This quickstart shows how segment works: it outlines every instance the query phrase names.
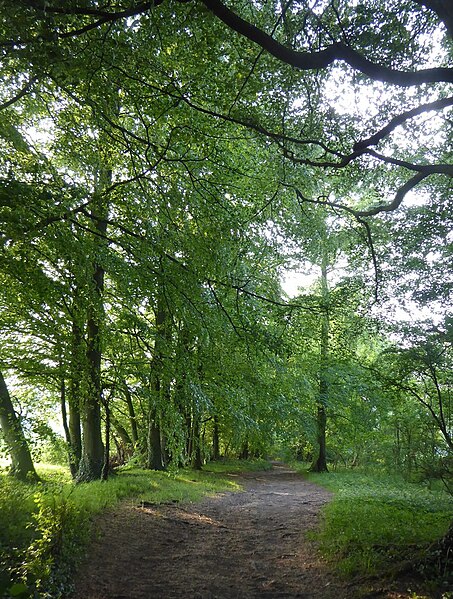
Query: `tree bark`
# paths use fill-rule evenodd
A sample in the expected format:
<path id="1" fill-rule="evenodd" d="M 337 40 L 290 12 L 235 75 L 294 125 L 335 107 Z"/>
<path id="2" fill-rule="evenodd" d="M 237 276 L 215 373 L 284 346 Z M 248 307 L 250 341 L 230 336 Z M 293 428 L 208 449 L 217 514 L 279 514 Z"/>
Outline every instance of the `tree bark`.
<path id="1" fill-rule="evenodd" d="M 161 441 L 161 432 L 159 423 L 157 410 L 151 410 L 149 415 L 148 438 L 148 447 L 147 468 L 161 471 L 165 469 L 164 458 Z"/>
<path id="2" fill-rule="evenodd" d="M 164 359 L 166 340 L 166 335 L 165 331 L 166 323 L 166 314 L 162 290 L 159 290 L 159 295 L 155 315 L 156 334 L 154 348 L 154 354 L 151 366 L 151 381 L 148 432 L 148 450 L 147 467 L 156 470 L 165 470 L 164 455 L 160 426 L 159 405 L 163 389 L 164 365 Z"/>
<path id="3" fill-rule="evenodd" d="M 0 424 L 4 440 L 11 458 L 11 474 L 21 481 L 37 481 L 38 477 L 35 470 L 29 449 L 19 420 L 15 412 L 6 383 L 0 371 Z"/>
<path id="4" fill-rule="evenodd" d="M 101 430 L 101 415 L 102 395 L 101 372 L 102 353 L 101 348 L 101 339 L 104 316 L 103 293 L 105 272 L 100 260 L 100 256 L 106 245 L 108 207 L 102 193 L 111 181 L 112 171 L 101 167 L 97 189 L 97 197 L 93 203 L 93 211 L 91 215 L 97 234 L 94 239 L 95 247 L 93 261 L 92 291 L 88 308 L 87 329 L 87 370 L 83 396 L 82 415 L 83 436 L 82 445 L 82 456 L 77 477 L 77 482 L 86 482 L 101 478 L 104 464 L 104 448 Z"/>
<path id="5" fill-rule="evenodd" d="M 131 394 L 129 388 L 125 381 L 123 385 L 128 411 L 129 419 L 131 430 L 131 437 L 132 445 L 135 446 L 138 442 L 139 437 L 136 416 L 134 406 L 132 400 Z"/>
<path id="6" fill-rule="evenodd" d="M 162 371 L 162 340 L 160 339 L 161 329 L 165 321 L 165 312 L 158 307 L 156 314 L 156 335 L 153 359 L 151 365 L 151 373 L 150 396 L 148 420 L 148 428 L 147 445 L 148 449 L 147 462 L 147 468 L 155 470 L 165 470 L 164 457 L 162 449 L 160 424 L 159 419 L 158 405 L 160 400 Z"/>
<path id="7" fill-rule="evenodd" d="M 184 459 L 180 461 L 182 466 L 189 462 L 192 454 L 192 411 L 190 407 L 190 402 L 187 396 L 187 380 L 189 372 L 188 364 L 192 352 L 190 340 L 191 341 L 189 329 L 182 324 L 179 330 L 177 351 L 176 352 L 176 358 L 179 365 L 178 372 L 176 380 L 174 397 L 175 405 L 182 417 L 184 424 L 185 445 L 184 450 Z"/>
<path id="8" fill-rule="evenodd" d="M 71 362 L 69 372 L 68 399 L 68 429 L 69 465 L 72 477 L 76 479 L 82 455 L 81 417 L 80 413 L 81 389 L 81 381 L 86 363 L 82 351 L 83 343 L 83 334 L 80 325 L 81 315 L 79 294 L 77 288 L 74 291 L 72 308 L 73 310 L 72 319 L 73 317 L 71 336 Z"/>
<path id="9" fill-rule="evenodd" d="M 201 470 L 203 465 L 201 446 L 202 446 L 202 443 L 200 431 L 200 423 L 199 418 L 194 418 L 193 425 L 193 436 L 192 459 L 192 467 L 197 470 Z"/>
<path id="10" fill-rule="evenodd" d="M 104 459 L 101 476 L 101 480 L 107 480 L 109 475 L 110 465 L 110 432 L 111 428 L 110 409 L 110 397 L 104 402 L 105 410 L 105 438 Z"/>
<path id="11" fill-rule="evenodd" d="M 74 450 L 73 439 L 71 433 L 71 429 L 68 423 L 68 417 L 66 403 L 66 382 L 63 377 L 60 384 L 60 400 L 62 421 L 68 452 L 68 462 L 72 478 L 76 477 L 80 460 L 80 455 L 77 457 Z M 79 418 L 79 425 L 78 430 L 79 438 L 79 442 L 81 441 L 80 436 L 80 416 Z M 74 427 L 74 422 L 71 422 L 72 426 Z"/>
<path id="12" fill-rule="evenodd" d="M 219 423 L 219 419 L 217 415 L 214 416 L 213 435 L 213 449 L 212 447 L 213 454 L 212 459 L 215 461 L 220 459 L 220 440 Z"/>
<path id="13" fill-rule="evenodd" d="M 101 307 L 98 303 L 98 310 L 93 310 L 88 320 L 87 327 L 87 349 L 88 368 L 85 394 L 83 400 L 83 414 L 82 418 L 83 432 L 82 454 L 77 479 L 80 483 L 101 478 L 104 459 L 104 449 L 101 431 L 101 363 L 100 334 L 100 311 Z M 103 286 L 103 270 L 100 266 L 96 265 L 94 277 L 95 291 L 100 296 Z"/>
<path id="14" fill-rule="evenodd" d="M 329 294 L 327 273 L 328 265 L 327 247 L 323 247 L 322 252 L 321 278 L 322 302 L 320 355 L 319 395 L 317 405 L 317 453 L 310 469 L 313 472 L 327 472 L 326 437 L 327 414 L 326 411 L 328 403 L 329 389 L 327 373 L 329 354 L 329 330 L 330 326 L 329 317 Z"/>
<path id="15" fill-rule="evenodd" d="M 79 407 L 71 401 L 69 403 L 69 425 L 70 447 L 71 455 L 70 460 L 70 467 L 73 478 L 75 478 L 77 474 L 82 454 L 81 417 Z"/>
<path id="16" fill-rule="evenodd" d="M 325 406 L 320 403 L 317 408 L 317 438 L 318 450 L 315 459 L 310 468 L 310 472 L 328 472 L 326 450 L 326 430 L 327 418 Z"/>
<path id="17" fill-rule="evenodd" d="M 63 376 L 60 383 L 60 403 L 61 409 L 62 423 L 68 448 L 70 447 L 70 436 L 67 417 L 66 400 L 66 386 L 65 381 Z"/>

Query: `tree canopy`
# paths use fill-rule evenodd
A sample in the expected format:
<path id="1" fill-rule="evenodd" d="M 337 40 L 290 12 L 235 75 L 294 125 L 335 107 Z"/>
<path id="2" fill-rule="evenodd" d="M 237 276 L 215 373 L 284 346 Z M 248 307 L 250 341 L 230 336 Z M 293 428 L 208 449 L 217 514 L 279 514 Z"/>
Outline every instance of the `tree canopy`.
<path id="1" fill-rule="evenodd" d="M 1 5 L 0 178 L 0 375 L 5 382 L 0 408 L 4 442 L 16 465 L 15 448 L 37 442 L 32 422 L 40 419 L 38 404 L 26 414 L 30 386 L 59 409 L 72 474 L 79 482 L 108 476 L 109 461 L 135 459 L 156 470 L 189 463 L 197 467 L 221 454 L 256 455 L 284 447 L 312 462 L 314 469 L 325 469 L 330 459 L 354 464 L 369 459 L 388 466 L 396 454 L 399 466 L 445 469 L 451 442 L 451 192 L 452 45 L 453 11 L 448 1 L 247 1 L 190 0 L 131 2 L 5 0 Z M 317 272 L 317 282 L 289 298 L 280 284 L 285 272 L 296 266 Z M 412 329 L 397 318 L 403 308 L 421 315 Z M 382 440 L 375 455 L 366 455 L 368 439 Z"/>

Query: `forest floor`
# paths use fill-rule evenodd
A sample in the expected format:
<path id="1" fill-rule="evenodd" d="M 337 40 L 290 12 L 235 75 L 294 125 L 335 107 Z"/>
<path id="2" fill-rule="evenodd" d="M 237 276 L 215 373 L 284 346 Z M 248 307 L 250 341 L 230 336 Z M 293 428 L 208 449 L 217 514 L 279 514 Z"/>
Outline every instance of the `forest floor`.
<path id="1" fill-rule="evenodd" d="M 99 519 L 97 533 L 78 572 L 74 599 L 238 599 L 259 598 L 352 599 L 356 597 L 391 598 L 414 597 L 409 593 L 392 591 L 377 585 L 340 580 L 321 558 L 314 541 L 306 536 L 318 525 L 320 509 L 330 500 L 330 492 L 308 481 L 282 464 L 275 464 L 272 470 L 232 475 L 243 487 L 244 492 L 228 492 L 191 504 L 153 504 L 137 505 L 127 501 L 114 511 L 107 512 Z"/>

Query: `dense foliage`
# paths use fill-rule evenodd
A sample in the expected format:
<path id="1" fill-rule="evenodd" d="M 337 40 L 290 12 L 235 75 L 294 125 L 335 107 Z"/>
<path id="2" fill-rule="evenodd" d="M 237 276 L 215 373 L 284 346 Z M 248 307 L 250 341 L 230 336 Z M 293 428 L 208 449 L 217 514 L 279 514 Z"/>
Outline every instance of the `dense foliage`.
<path id="1" fill-rule="evenodd" d="M 446 2 L 431 0 L 310 1 L 175 0 L 135 3 L 129 0 L 52 2 L 3 1 L 0 8 L 0 383 L 1 446 L 17 479 L 38 479 L 32 461 L 41 458 L 68 463 L 77 483 L 107 478 L 114 466 L 128 462 L 158 470 L 201 465 L 222 456 L 254 457 L 282 451 L 310 462 L 313 471 L 327 470 L 328 464 L 369 465 L 417 479 L 441 479 L 452 489 L 452 229 L 451 98 L 453 12 Z M 288 297 L 281 285 L 293 268 L 301 274 L 299 292 Z"/>

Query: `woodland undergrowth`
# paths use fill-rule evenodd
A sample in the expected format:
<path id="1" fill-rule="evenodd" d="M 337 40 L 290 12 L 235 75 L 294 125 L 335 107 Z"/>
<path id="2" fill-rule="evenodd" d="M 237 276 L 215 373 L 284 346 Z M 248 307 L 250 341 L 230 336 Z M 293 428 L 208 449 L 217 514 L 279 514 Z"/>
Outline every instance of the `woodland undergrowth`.
<path id="1" fill-rule="evenodd" d="M 445 589 L 445 597 L 450 597 L 447 590 L 453 588 L 453 555 L 446 558 L 432 559 L 433 549 L 449 528 L 453 515 L 453 499 L 441 486 L 430 489 L 426 484 L 409 482 L 400 476 L 343 471 L 336 472 L 319 474 L 311 473 L 307 475 L 311 481 L 322 485 L 334 493 L 333 499 L 324 509 L 320 528 L 315 535 L 325 556 L 330 559 L 340 573 L 349 578 L 358 577 L 387 579 L 391 580 L 409 574 L 440 590 Z"/>

